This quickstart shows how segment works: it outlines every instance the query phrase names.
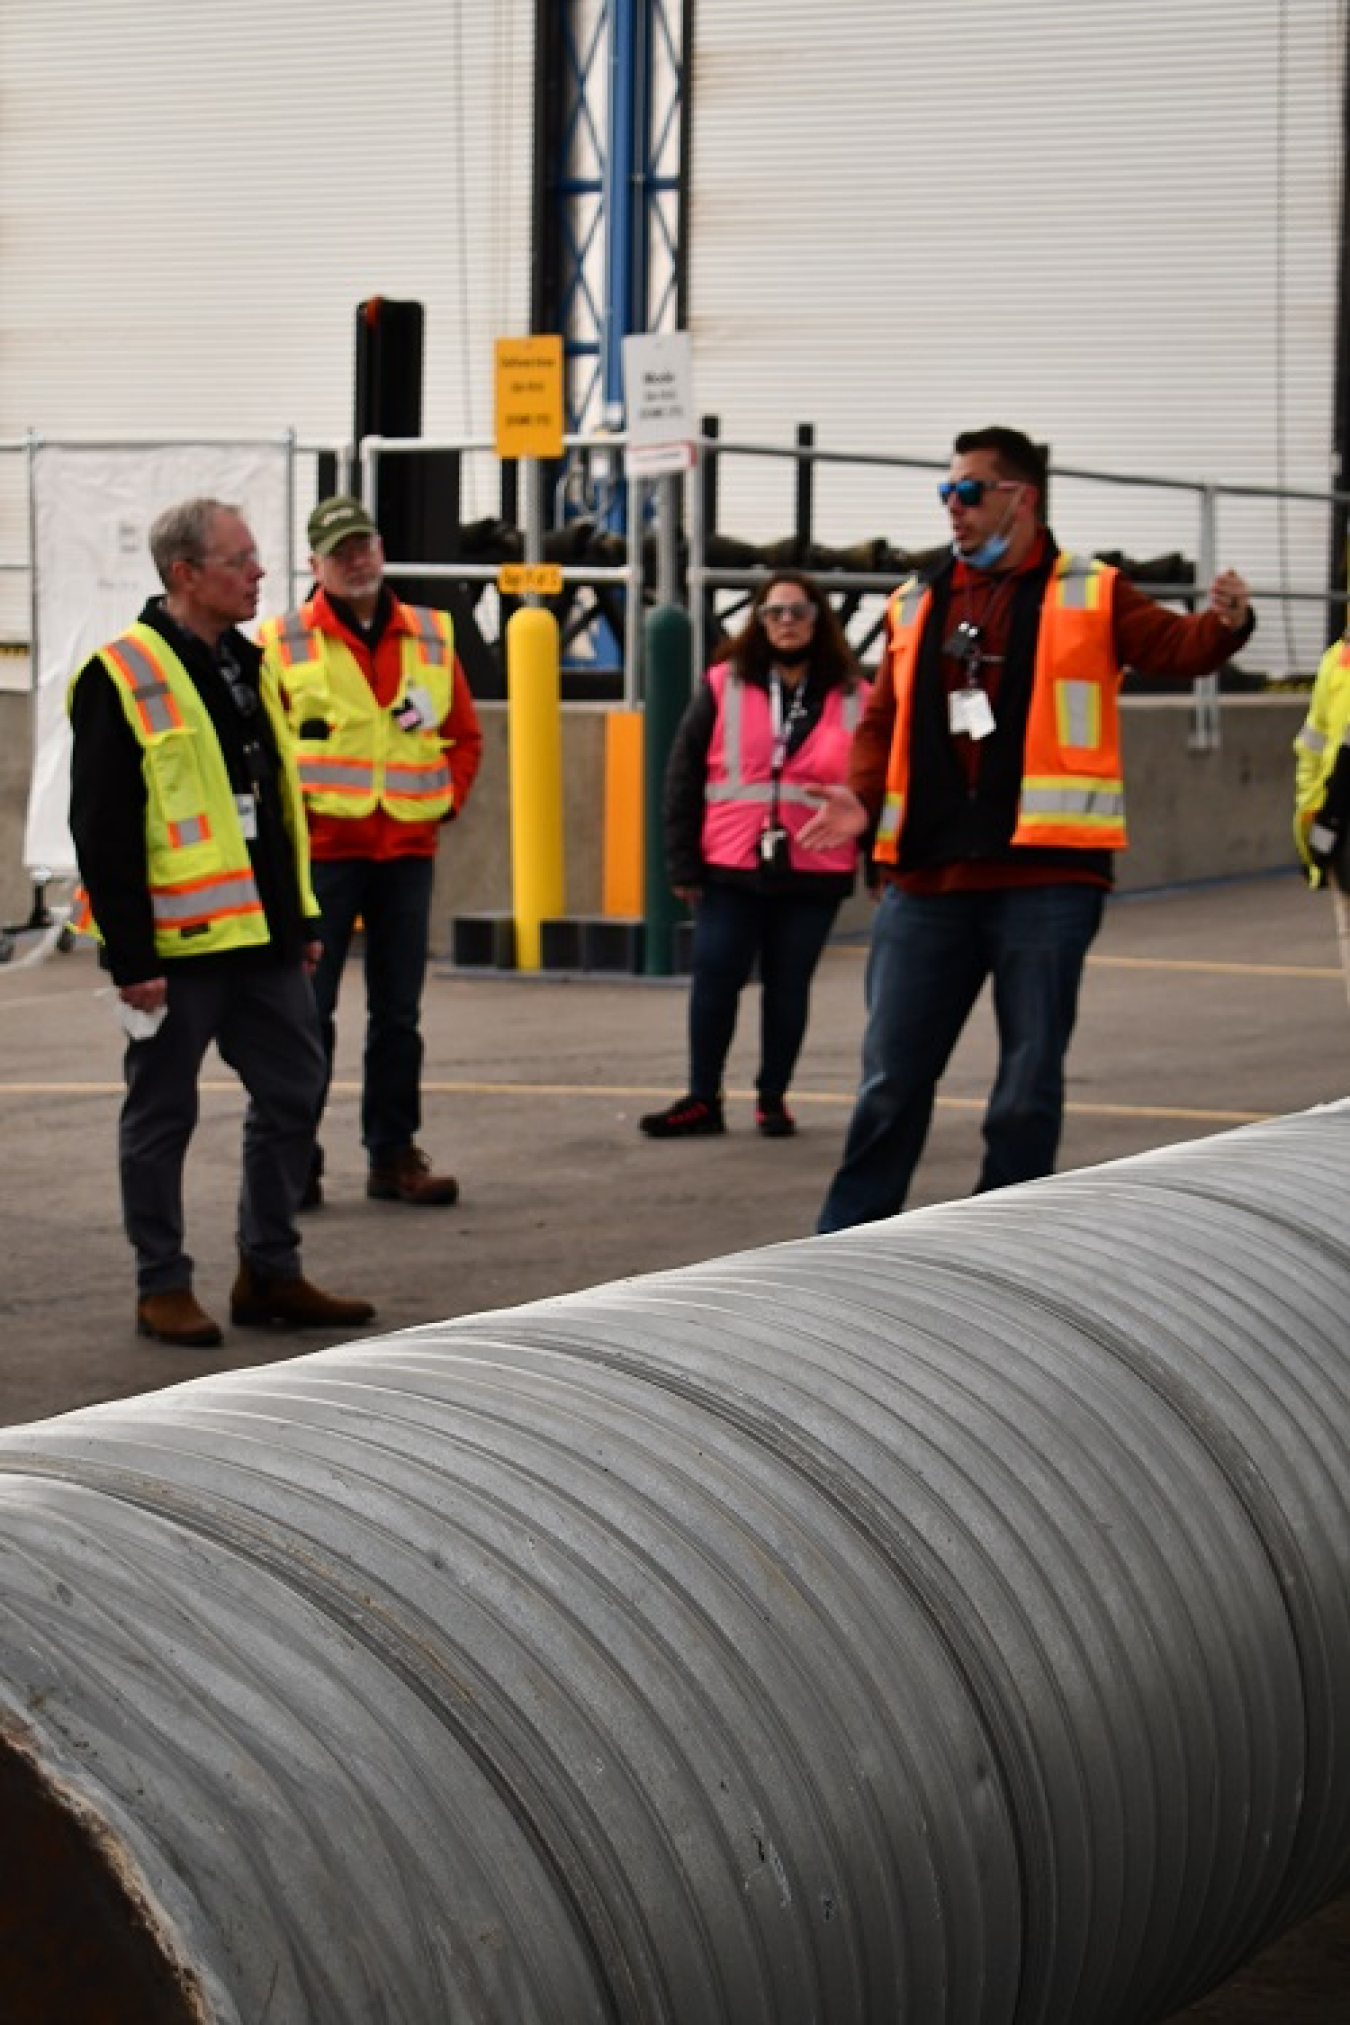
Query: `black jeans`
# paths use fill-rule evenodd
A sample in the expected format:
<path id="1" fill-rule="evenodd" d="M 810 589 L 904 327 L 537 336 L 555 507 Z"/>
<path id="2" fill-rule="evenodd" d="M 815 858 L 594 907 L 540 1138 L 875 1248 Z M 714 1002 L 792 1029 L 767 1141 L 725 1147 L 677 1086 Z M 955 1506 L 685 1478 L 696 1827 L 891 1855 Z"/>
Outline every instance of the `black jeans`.
<path id="1" fill-rule="evenodd" d="M 293 1280 L 301 1270 L 294 1218 L 307 1177 L 325 1082 L 325 1064 L 312 986 L 302 964 L 245 959 L 201 966 L 178 974 L 168 965 L 168 1014 L 153 1038 L 129 1043 L 125 1059 L 126 1093 L 119 1124 L 120 1174 L 125 1226 L 136 1255 L 138 1288 L 142 1296 L 192 1284 L 193 1260 L 184 1248 L 183 1177 L 187 1149 L 198 1119 L 200 1066 L 212 1041 L 250 1095 L 243 1130 L 243 1166 L 237 1228 L 238 1248 L 263 1280 Z"/>
<path id="2" fill-rule="evenodd" d="M 833 895 L 760 892 L 752 888 L 711 883 L 703 889 L 695 915 L 689 1019 L 691 1094 L 711 1101 L 721 1094 L 723 1072 L 736 1025 L 740 995 L 758 958 L 761 983 L 760 1063 L 755 1085 L 761 1097 L 782 1097 L 787 1091 L 806 1032 L 812 979 L 842 901 Z"/>
<path id="3" fill-rule="evenodd" d="M 313 980 L 331 1075 L 340 984 L 357 918 L 364 926 L 367 1017 L 363 1060 L 362 1137 L 372 1161 L 407 1147 L 415 1140 L 421 1121 L 420 1096 L 423 1044 L 420 1032 L 420 1004 L 426 969 L 435 859 L 423 856 L 380 860 L 362 859 L 314 861 L 312 880 L 322 913 L 323 955 Z"/>
<path id="4" fill-rule="evenodd" d="M 1052 1172 L 1062 1125 L 1065 1057 L 1074 1026 L 1083 964 L 1101 921 L 1105 892 L 1089 884 L 1066 884 L 925 896 L 888 886 L 878 907 L 868 961 L 862 1079 L 840 1166 L 827 1193 L 817 1229 L 833 1231 L 896 1214 L 902 1207 L 928 1132 L 939 1079 L 987 978 L 991 980 L 999 1043 L 999 1067 L 984 1119 L 985 1157 L 976 1192 L 1043 1176 Z"/>

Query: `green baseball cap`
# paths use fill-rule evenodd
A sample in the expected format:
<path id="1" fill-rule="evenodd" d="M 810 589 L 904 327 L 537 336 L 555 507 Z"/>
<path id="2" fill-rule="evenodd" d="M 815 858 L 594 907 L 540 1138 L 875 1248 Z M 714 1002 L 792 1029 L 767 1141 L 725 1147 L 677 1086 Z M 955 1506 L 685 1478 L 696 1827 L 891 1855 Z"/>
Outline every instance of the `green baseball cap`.
<path id="1" fill-rule="evenodd" d="M 321 557 L 329 556 L 344 539 L 354 534 L 373 535 L 378 532 L 376 525 L 358 498 L 340 494 L 323 500 L 312 511 L 306 526 L 311 553 Z"/>

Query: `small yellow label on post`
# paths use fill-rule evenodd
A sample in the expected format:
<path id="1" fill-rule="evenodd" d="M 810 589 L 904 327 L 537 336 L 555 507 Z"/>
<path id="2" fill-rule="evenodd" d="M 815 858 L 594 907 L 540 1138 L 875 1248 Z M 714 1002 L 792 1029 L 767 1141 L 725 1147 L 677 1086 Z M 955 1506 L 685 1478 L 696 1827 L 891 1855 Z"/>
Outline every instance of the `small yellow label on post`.
<path id="1" fill-rule="evenodd" d="M 495 346 L 495 448 L 499 459 L 532 458 L 554 460 L 562 458 L 564 447 L 563 357 L 560 334 L 497 339 Z"/>
<path id="2" fill-rule="evenodd" d="M 502 595 L 516 597 L 528 595 L 557 596 L 563 591 L 563 573 L 561 565 L 554 563 L 507 563 L 499 568 L 496 581 L 498 590 Z"/>

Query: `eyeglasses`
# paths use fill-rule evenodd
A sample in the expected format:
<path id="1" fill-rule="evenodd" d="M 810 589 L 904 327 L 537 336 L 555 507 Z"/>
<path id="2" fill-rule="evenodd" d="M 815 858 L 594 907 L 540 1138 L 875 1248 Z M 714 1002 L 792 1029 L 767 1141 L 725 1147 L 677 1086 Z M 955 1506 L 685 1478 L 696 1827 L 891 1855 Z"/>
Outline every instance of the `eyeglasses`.
<path id="1" fill-rule="evenodd" d="M 782 603 L 766 604 L 760 608 L 760 617 L 767 622 L 775 623 L 814 620 L 817 607 L 808 602 L 788 602 Z"/>
<path id="2" fill-rule="evenodd" d="M 257 566 L 260 562 L 260 556 L 257 548 L 251 548 L 228 555 L 208 553 L 194 560 L 194 567 L 205 568 L 214 564 L 233 571 L 243 571 Z"/>
<path id="3" fill-rule="evenodd" d="M 954 480 L 945 480 L 939 483 L 937 489 L 940 500 L 945 506 L 954 496 L 962 506 L 974 507 L 979 505 L 987 492 L 1019 488 L 1016 481 L 997 481 L 971 477 Z"/>

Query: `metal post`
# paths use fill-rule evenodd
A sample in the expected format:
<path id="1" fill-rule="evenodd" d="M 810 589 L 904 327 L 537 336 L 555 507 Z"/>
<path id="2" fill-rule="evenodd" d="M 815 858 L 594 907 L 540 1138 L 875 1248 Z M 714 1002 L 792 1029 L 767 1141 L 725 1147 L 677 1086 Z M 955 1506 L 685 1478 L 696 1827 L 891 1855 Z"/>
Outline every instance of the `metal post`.
<path id="1" fill-rule="evenodd" d="M 701 435 L 696 444 L 697 463 L 686 492 L 686 507 L 688 519 L 688 559 L 686 569 L 687 598 L 692 630 L 692 665 L 695 676 L 701 675 L 706 663 L 705 560 L 704 498 L 705 476 L 703 469 L 705 441 Z"/>
<path id="2" fill-rule="evenodd" d="M 1189 746 L 1193 751 L 1217 751 L 1221 744 L 1219 676 L 1216 672 L 1196 679 L 1193 686 L 1193 720 Z M 1214 486 L 1207 484 L 1201 488 L 1199 500 L 1198 561 L 1197 570 L 1200 588 L 1207 592 L 1217 570 L 1217 498 Z"/>
<path id="3" fill-rule="evenodd" d="M 680 491 L 681 481 L 678 474 L 669 474 L 660 479 L 658 496 L 659 502 L 657 529 L 657 602 L 661 606 L 678 603 L 678 551 Z"/>
<path id="4" fill-rule="evenodd" d="M 285 577 L 288 605 L 292 602 L 295 583 L 295 555 L 296 461 L 297 439 L 296 431 L 292 427 L 284 433 L 287 457 L 286 468 L 286 494 Z"/>
<path id="5" fill-rule="evenodd" d="M 644 694 L 643 619 L 643 555 L 642 550 L 643 480 L 628 474 L 626 496 L 627 532 L 626 558 L 627 580 L 625 603 L 623 692 L 625 707 L 631 709 L 639 704 Z"/>
<path id="6" fill-rule="evenodd" d="M 798 567 L 806 568 L 813 537 L 814 475 L 814 461 L 807 456 L 796 459 L 795 476 L 795 537 Z M 815 438 L 814 424 L 804 423 L 797 425 L 796 440 L 799 447 L 808 448 L 814 446 Z"/>

